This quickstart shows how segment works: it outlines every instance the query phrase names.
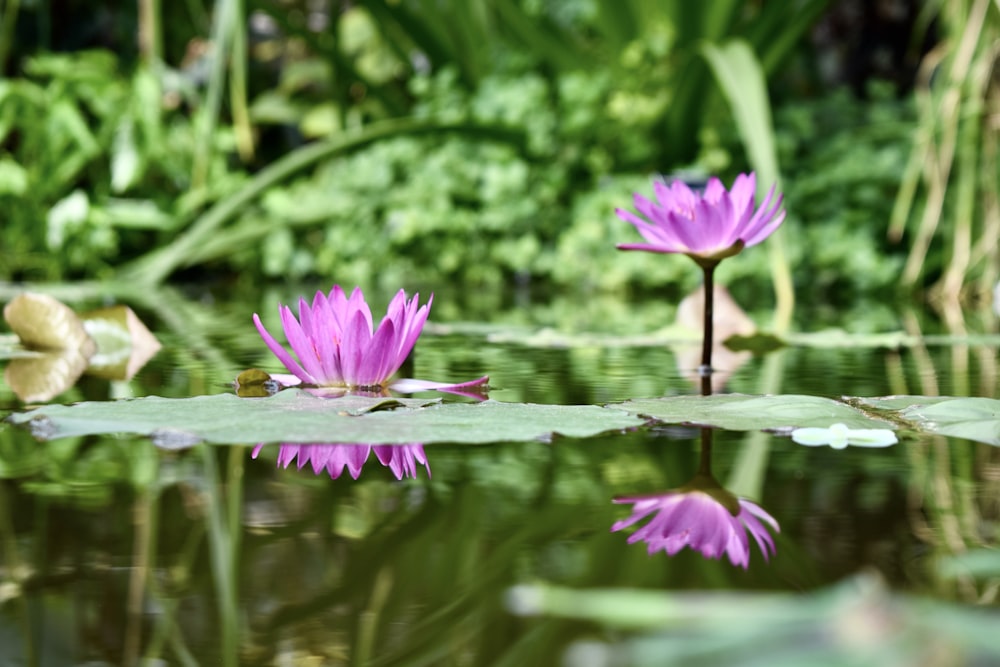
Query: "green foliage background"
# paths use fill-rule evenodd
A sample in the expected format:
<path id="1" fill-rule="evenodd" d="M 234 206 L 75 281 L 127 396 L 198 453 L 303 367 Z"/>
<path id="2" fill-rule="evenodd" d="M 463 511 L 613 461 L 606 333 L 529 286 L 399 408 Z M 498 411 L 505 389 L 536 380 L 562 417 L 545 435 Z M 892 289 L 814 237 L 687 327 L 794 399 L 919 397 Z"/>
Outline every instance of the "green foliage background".
<path id="1" fill-rule="evenodd" d="M 513 284 L 578 291 L 687 290 L 698 278 L 683 259 L 617 252 L 614 244 L 634 238 L 634 230 L 613 214 L 659 174 L 720 175 L 727 182 L 750 167 L 741 135 L 701 53 L 705 45 L 744 39 L 760 62 L 775 108 L 771 141 L 778 149 L 788 216 L 784 229 L 797 287 L 835 301 L 896 286 L 909 239 L 890 245 L 885 235 L 917 128 L 914 103 L 891 88 L 870 85 L 867 100 L 823 86 L 809 32 L 824 17 L 826 2 L 803 0 L 791 3 L 603 1 L 597 0 L 367 1 L 319 12 L 296 0 L 189 2 L 186 11 L 145 2 L 126 8 L 101 7 L 73 33 L 55 29 L 42 6 L 10 4 L 0 47 L 0 64 L 10 76 L 0 81 L 0 209 L 3 214 L 0 280 L 106 279 L 259 281 L 318 279 L 390 289 L 455 284 L 485 290 Z M 757 295 L 766 285 L 768 254 L 749 253 L 723 265 L 718 279 Z M 339 139 L 346 146 L 312 159 L 305 152 Z M 930 278 L 946 263 L 937 248 L 926 257 Z M 278 176 L 264 180 L 268 168 L 295 163 Z M 96 41 L 112 48 L 80 50 Z"/>

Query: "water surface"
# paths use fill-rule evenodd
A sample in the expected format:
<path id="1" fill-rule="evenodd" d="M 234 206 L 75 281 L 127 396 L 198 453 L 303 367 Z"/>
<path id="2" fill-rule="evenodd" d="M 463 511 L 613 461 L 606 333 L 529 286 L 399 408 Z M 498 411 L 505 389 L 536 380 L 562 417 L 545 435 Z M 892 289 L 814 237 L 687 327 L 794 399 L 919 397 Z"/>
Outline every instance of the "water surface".
<path id="1" fill-rule="evenodd" d="M 692 553 L 650 555 L 609 526 L 629 513 L 611 498 L 670 489 L 686 482 L 698 465 L 698 430 L 683 426 L 664 426 L 582 440 L 564 439 L 480 446 L 434 445 L 425 448 L 431 473 L 399 481 L 371 459 L 357 480 L 276 467 L 276 445 L 251 458 L 251 442 L 167 452 L 137 438 L 97 437 L 38 443 L 25 431 L 4 426 L 0 432 L 0 544 L 0 651 L 6 664 L 135 664 L 144 656 L 171 664 L 315 664 L 432 665 L 557 664 L 591 643 L 615 644 L 622 636 L 592 623 L 514 616 L 506 603 L 512 586 L 539 583 L 583 589 L 714 590 L 806 592 L 823 589 L 861 573 L 873 573 L 892 590 L 969 603 L 995 603 L 996 579 L 941 574 L 946 559 L 995 542 L 1000 499 L 997 449 L 966 441 L 907 435 L 898 446 L 876 450 L 805 448 L 778 434 L 716 432 L 712 466 L 720 482 L 756 499 L 781 524 L 776 556 L 766 563 L 754 546 L 748 571 Z M 592 303 L 546 303 L 466 317 L 461 308 L 441 298 L 405 372 L 412 377 L 460 381 L 489 373 L 493 400 L 570 404 L 605 403 L 641 397 L 697 393 L 684 360 L 687 346 L 625 345 L 614 339 L 669 324 L 670 307 L 660 302 L 614 304 L 608 313 Z M 990 345 L 937 345 L 896 348 L 874 346 L 794 347 L 733 360 L 723 392 L 841 395 L 923 394 L 996 396 L 996 358 Z M 249 313 L 271 309 L 281 295 L 261 295 L 253 303 L 189 302 L 187 314 L 200 316 L 181 327 L 159 312 L 139 309 L 165 347 L 134 380 L 122 384 L 86 377 L 59 401 L 157 395 L 180 397 L 228 391 L 235 374 L 250 366 L 279 370 L 249 322 Z M 799 329 L 865 329 L 867 322 L 800 314 Z M 2 387 L 0 402 L 14 410 L 21 405 Z"/>

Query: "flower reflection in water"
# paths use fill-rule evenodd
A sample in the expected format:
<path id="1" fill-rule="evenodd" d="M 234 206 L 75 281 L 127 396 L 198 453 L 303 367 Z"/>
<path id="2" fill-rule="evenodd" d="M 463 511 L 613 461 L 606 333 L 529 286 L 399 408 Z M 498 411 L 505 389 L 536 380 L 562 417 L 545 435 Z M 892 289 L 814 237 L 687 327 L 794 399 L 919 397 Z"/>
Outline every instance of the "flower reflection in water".
<path id="1" fill-rule="evenodd" d="M 430 477 L 430 469 L 421 443 L 398 445 L 320 444 L 301 444 L 281 443 L 277 462 L 280 467 L 286 468 L 297 459 L 297 468 L 302 469 L 308 462 L 316 475 L 326 470 L 333 479 L 339 478 L 345 468 L 354 480 L 358 478 L 364 465 L 373 451 L 381 464 L 389 468 L 397 479 L 405 477 L 416 477 L 418 464 L 423 465 Z M 265 444 L 260 443 L 253 450 L 251 456 L 256 459 Z"/>
<path id="2" fill-rule="evenodd" d="M 699 551 L 704 557 L 718 559 L 725 553 L 732 564 L 747 568 L 750 557 L 750 541 L 748 535 L 752 536 L 767 561 L 775 552 L 775 545 L 769 530 L 780 531 L 777 521 L 756 503 L 736 496 L 725 489 L 715 480 L 710 470 L 711 429 L 702 429 L 701 467 L 697 474 L 685 485 L 663 493 L 615 498 L 613 502 L 633 505 L 631 516 L 612 524 L 611 531 L 618 531 L 630 526 L 651 515 L 652 519 L 628 538 L 628 543 L 645 542 L 650 554 L 661 550 L 672 556 L 686 547 Z"/>
<path id="3" fill-rule="evenodd" d="M 688 546 L 709 558 L 720 558 L 724 552 L 735 566 L 748 567 L 750 551 L 748 532 L 756 541 L 765 559 L 774 554 L 775 547 L 767 526 L 778 532 L 778 523 L 756 503 L 729 494 L 712 477 L 696 476 L 692 481 L 677 490 L 655 495 L 616 498 L 615 503 L 634 503 L 631 517 L 614 523 L 612 531 L 621 530 L 654 513 L 653 519 L 628 538 L 629 544 L 642 540 L 647 543 L 649 554 L 662 550 L 671 556 Z"/>

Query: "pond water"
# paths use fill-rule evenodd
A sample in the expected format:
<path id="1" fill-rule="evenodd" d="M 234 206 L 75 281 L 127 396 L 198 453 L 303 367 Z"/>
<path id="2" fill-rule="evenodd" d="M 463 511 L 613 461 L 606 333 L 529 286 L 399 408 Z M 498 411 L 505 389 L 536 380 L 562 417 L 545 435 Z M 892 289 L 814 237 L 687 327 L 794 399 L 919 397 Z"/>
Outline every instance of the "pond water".
<path id="1" fill-rule="evenodd" d="M 39 443 L 24 429 L 0 424 L 0 664 L 356 665 L 801 664 L 805 655 L 833 664 L 912 664 L 916 650 L 925 664 L 991 664 L 1000 659 L 974 621 L 954 616 L 974 606 L 996 606 L 1000 575 L 995 549 L 1000 508 L 1000 454 L 990 445 L 938 436 L 905 435 L 897 446 L 878 449 L 802 447 L 780 433 L 713 431 L 712 471 L 723 486 L 758 502 L 781 526 L 770 561 L 753 544 L 747 570 L 685 550 L 670 557 L 609 528 L 630 513 L 612 498 L 675 489 L 699 468 L 699 428 L 663 425 L 583 439 L 563 438 L 484 445 L 427 445 L 427 465 L 400 482 L 371 456 L 357 480 L 277 466 L 278 446 L 268 444 L 253 459 L 253 442 L 168 450 L 137 437 L 92 436 Z M 697 393 L 683 361 L 698 342 L 669 346 L 635 338 L 671 323 L 673 309 L 661 303 L 561 301 L 475 309 L 440 296 L 404 375 L 455 382 L 489 374 L 493 401 L 575 405 Z M 853 337 L 728 359 L 725 392 L 865 396 L 907 394 L 997 397 L 995 314 L 974 313 L 959 337 L 897 347 Z M 99 400 L 150 395 L 181 397 L 232 391 L 229 384 L 243 368 L 279 369 L 249 322 L 252 311 L 267 313 L 299 291 L 258 294 L 251 303 L 186 299 L 172 291 L 132 304 L 165 346 L 131 382 L 114 382 L 86 376 L 58 401 Z M 931 316 L 898 314 L 879 304 L 844 315 L 800 308 L 796 327 L 807 332 L 837 326 L 864 332 L 950 333 Z M 2 386 L 0 411 L 24 407 Z M 673 592 L 654 604 L 642 592 Z M 927 643 L 926 628 L 950 628 Z"/>

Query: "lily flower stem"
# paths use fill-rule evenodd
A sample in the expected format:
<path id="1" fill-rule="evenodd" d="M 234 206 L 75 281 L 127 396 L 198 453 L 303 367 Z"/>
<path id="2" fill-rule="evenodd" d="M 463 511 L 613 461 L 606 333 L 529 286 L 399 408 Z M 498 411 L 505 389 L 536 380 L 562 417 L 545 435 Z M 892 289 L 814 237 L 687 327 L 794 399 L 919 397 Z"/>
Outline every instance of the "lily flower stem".
<path id="1" fill-rule="evenodd" d="M 711 462 L 713 438 L 712 428 L 702 427 L 700 430 L 701 443 L 700 451 L 699 468 L 698 473 L 701 475 L 711 476 Z"/>
<path id="2" fill-rule="evenodd" d="M 701 377 L 701 393 L 706 396 L 712 393 L 711 379 L 712 371 L 713 322 L 714 276 L 715 263 L 702 265 L 704 277 L 703 285 L 704 293 L 704 311 L 702 357 L 699 373 Z"/>

